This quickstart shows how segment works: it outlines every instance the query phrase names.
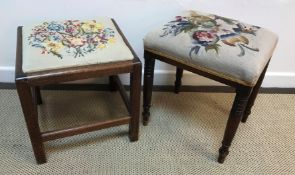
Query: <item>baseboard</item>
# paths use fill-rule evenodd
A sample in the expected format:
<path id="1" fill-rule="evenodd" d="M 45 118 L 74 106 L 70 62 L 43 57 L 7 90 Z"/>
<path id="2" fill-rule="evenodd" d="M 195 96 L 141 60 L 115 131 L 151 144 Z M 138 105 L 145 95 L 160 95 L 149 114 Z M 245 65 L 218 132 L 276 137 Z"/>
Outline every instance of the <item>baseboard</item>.
<path id="1" fill-rule="evenodd" d="M 0 82 L 4 82 L 9 83 L 14 82 L 15 76 L 15 68 L 13 67 L 4 66 L 0 66 Z"/>
<path id="2" fill-rule="evenodd" d="M 41 89 L 46 90 L 77 90 L 82 91 L 87 90 L 87 91 L 91 90 L 92 91 L 106 91 L 110 90 L 108 84 L 79 84 L 76 83 L 72 84 L 60 84 L 41 87 Z M 231 87 L 227 86 L 191 86 L 183 85 L 185 86 L 181 86 L 181 92 L 197 92 L 216 93 L 234 93 L 235 89 Z M 268 94 L 295 94 L 295 88 L 273 88 L 261 87 L 259 93 Z M 174 92 L 174 86 L 170 85 L 156 85 L 154 86 L 153 87 L 153 91 L 164 92 Z M 0 89 L 16 89 L 16 87 L 14 83 L 0 83 Z M 131 88 L 127 85 L 124 85 L 125 89 L 128 90 Z"/>
<path id="3" fill-rule="evenodd" d="M 295 73 L 291 72 L 267 72 L 263 82 L 262 87 L 275 88 L 295 88 Z M 223 84 L 189 72 L 185 71 L 182 79 L 182 83 L 183 85 L 194 86 L 224 86 Z M 175 80 L 175 71 L 171 71 L 156 70 L 155 73 L 154 80 L 154 84 L 157 85 L 173 85 Z"/>
<path id="4" fill-rule="evenodd" d="M 265 78 L 261 87 L 280 88 L 295 88 L 295 73 L 291 72 L 267 72 Z M 214 81 L 192 73 L 185 71 L 182 80 L 182 84 L 186 86 L 225 86 L 222 84 Z M 154 81 L 154 85 L 165 86 L 169 86 L 174 85 L 175 77 L 175 70 L 155 70 Z M 0 82 L 9 83 L 14 83 L 14 67 L 0 67 Z M 83 84 L 107 84 L 107 77 L 102 78 L 90 79 L 80 81 L 70 82 L 68 83 Z M 129 83 L 129 75 L 120 75 L 123 84 L 128 85 Z"/>

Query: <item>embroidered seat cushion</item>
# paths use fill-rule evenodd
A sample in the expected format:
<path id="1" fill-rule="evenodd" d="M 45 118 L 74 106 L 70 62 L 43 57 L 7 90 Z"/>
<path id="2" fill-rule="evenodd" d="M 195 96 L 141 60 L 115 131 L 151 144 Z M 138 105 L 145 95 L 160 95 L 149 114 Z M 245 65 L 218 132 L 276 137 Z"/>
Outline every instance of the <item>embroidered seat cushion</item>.
<path id="1" fill-rule="evenodd" d="M 94 20 L 75 20 L 55 21 L 51 21 L 25 26 L 23 28 L 23 71 L 27 73 L 32 72 L 79 66 L 86 65 L 120 61 L 129 60 L 133 60 L 133 55 L 125 43 L 119 32 L 117 30 L 111 19 L 102 17 Z"/>
<path id="2" fill-rule="evenodd" d="M 144 43 L 145 50 L 167 57 L 199 69 L 217 76 L 250 86 L 254 86 L 267 63 L 272 55 L 278 39 L 277 35 L 266 29 L 256 26 L 247 24 L 231 19 L 216 15 L 193 11 L 186 11 L 181 16 L 177 16 L 169 22 L 150 32 L 145 36 Z"/>

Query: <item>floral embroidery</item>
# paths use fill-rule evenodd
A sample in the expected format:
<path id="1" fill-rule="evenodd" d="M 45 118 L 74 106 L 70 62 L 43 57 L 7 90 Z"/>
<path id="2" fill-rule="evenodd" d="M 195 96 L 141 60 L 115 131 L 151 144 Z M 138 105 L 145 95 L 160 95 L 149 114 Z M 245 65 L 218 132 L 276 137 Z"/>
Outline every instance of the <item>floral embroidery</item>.
<path id="1" fill-rule="evenodd" d="M 48 23 L 49 22 L 44 22 L 43 24 L 36 26 L 32 29 L 32 32 L 28 38 L 30 45 L 34 47 L 40 48 L 42 54 L 52 54 L 62 59 L 65 54 L 72 54 L 75 58 L 78 57 L 83 56 L 88 53 L 92 52 L 98 49 L 102 49 L 106 47 L 110 43 L 115 43 L 115 33 L 113 29 L 109 28 L 105 28 L 102 23 L 97 23 L 95 20 L 89 21 L 68 20 L 63 22 L 57 22 L 53 21 Z"/>
<path id="2" fill-rule="evenodd" d="M 163 34 L 159 36 L 164 37 L 169 35 L 173 35 L 175 36 L 183 32 L 191 35 L 194 46 L 191 49 L 189 54 L 191 59 L 193 53 L 198 54 L 199 50 L 203 47 L 206 52 L 210 50 L 214 50 L 218 55 L 219 48 L 221 47 L 220 42 L 233 47 L 237 47 L 240 49 L 240 53 L 238 56 L 245 56 L 245 48 L 254 51 L 258 52 L 260 50 L 257 48 L 253 48 L 248 46 L 249 42 L 248 38 L 243 34 L 250 34 L 255 36 L 257 31 L 261 27 L 255 26 L 250 26 L 239 22 L 235 20 L 215 15 L 207 15 L 209 16 L 200 15 L 195 12 L 191 12 L 191 16 L 176 16 L 174 20 L 165 25 L 163 29 Z"/>

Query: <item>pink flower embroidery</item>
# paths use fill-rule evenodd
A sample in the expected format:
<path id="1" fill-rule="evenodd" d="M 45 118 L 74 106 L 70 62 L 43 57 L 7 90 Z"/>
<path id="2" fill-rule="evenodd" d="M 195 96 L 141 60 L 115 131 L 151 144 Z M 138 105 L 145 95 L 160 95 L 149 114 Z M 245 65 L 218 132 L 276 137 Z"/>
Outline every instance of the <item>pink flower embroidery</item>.
<path id="1" fill-rule="evenodd" d="M 209 45 L 211 44 L 215 44 L 219 39 L 217 35 L 206 31 L 198 31 L 193 34 L 193 39 L 195 39 L 198 43 L 199 44 L 203 46 Z"/>
<path id="2" fill-rule="evenodd" d="M 73 54 L 74 57 L 79 57 L 89 53 L 98 49 L 106 48 L 109 43 L 115 43 L 115 33 L 113 29 L 109 28 L 105 28 L 102 23 L 98 23 L 94 20 L 88 21 L 68 20 L 63 22 L 45 22 L 42 24 L 34 27 L 31 34 L 28 39 L 29 43 L 32 47 L 40 48 L 42 54 L 52 54 L 62 59 L 64 54 Z"/>

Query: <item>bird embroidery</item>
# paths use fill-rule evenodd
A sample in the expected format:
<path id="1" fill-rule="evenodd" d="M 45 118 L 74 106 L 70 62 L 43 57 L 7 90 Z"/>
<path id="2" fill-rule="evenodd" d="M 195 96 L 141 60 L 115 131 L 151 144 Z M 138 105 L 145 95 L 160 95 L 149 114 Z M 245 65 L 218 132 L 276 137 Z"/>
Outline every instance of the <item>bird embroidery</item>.
<path id="1" fill-rule="evenodd" d="M 223 43 L 227 45 L 235 47 L 239 47 L 241 51 L 239 55 L 237 56 L 244 56 L 245 54 L 245 48 L 250 50 L 258 52 L 260 50 L 257 48 L 253 48 L 248 46 L 249 42 L 248 38 L 240 34 L 242 33 L 246 33 L 251 34 L 255 36 L 256 35 L 255 30 L 260 28 L 256 26 L 251 27 L 247 27 L 247 26 L 240 23 L 238 25 L 237 23 L 237 28 L 233 28 L 233 30 L 236 32 L 232 33 L 223 35 L 220 35 L 220 38 Z"/>
<path id="2" fill-rule="evenodd" d="M 163 34 L 159 37 L 164 37 L 168 35 L 172 35 L 175 36 L 183 32 L 190 34 L 192 38 L 192 42 L 194 45 L 190 50 L 189 55 L 191 59 L 193 54 L 198 54 L 201 48 L 204 48 L 206 52 L 213 50 L 218 54 L 220 47 L 222 47 L 221 43 L 225 44 L 232 47 L 238 47 L 240 50 L 239 56 L 241 57 L 245 55 L 245 48 L 252 51 L 259 52 L 259 48 L 254 48 L 249 46 L 250 42 L 246 35 L 252 35 L 256 36 L 256 32 L 261 28 L 257 26 L 250 26 L 239 22 L 235 20 L 215 15 L 206 15 L 208 16 L 201 15 L 195 12 L 191 11 L 189 16 L 176 16 L 174 20 L 165 25 L 163 29 Z M 231 26 L 231 29 L 228 29 L 228 26 Z"/>

